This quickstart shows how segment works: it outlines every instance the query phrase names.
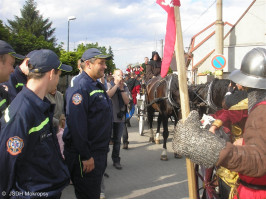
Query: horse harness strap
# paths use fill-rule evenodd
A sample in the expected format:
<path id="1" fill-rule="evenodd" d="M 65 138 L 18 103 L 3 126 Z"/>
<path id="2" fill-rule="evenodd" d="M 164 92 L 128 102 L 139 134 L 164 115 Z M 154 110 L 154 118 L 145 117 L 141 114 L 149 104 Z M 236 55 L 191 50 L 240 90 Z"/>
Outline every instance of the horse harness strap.
<path id="1" fill-rule="evenodd" d="M 154 86 L 154 91 L 153 96 L 154 94 L 154 100 L 150 103 L 146 106 L 148 107 L 154 104 L 164 100 L 168 98 L 169 97 L 163 97 L 157 98 L 157 88 L 166 80 L 164 79 L 159 80 L 161 81 L 155 82 L 153 88 Z"/>
<path id="2" fill-rule="evenodd" d="M 180 108 L 180 107 L 173 99 L 171 93 L 171 87 L 173 79 L 173 76 L 171 76 L 170 79 L 167 89 L 167 93 L 168 99 L 170 103 L 173 107 Z"/>
<path id="3" fill-rule="evenodd" d="M 170 80 L 167 85 L 167 80 L 164 78 L 155 83 L 153 87 L 154 87 L 154 100 L 150 103 L 147 105 L 147 107 L 153 105 L 151 104 L 157 103 L 166 99 L 168 100 L 173 107 L 180 108 L 180 106 L 178 106 L 172 98 L 170 88 L 171 90 L 171 84 L 173 80 L 173 75 L 172 77 L 171 75 Z M 157 98 L 157 89 L 164 81 L 166 84 L 166 93 L 167 93 L 165 97 L 161 97 Z"/>
<path id="4" fill-rule="evenodd" d="M 205 103 L 207 106 L 208 104 L 209 103 L 205 101 L 197 92 L 199 90 L 195 91 L 192 90 L 192 91 L 196 96 L 196 98 L 193 99 L 192 102 L 195 100 L 196 100 L 197 97 Z"/>
<path id="5" fill-rule="evenodd" d="M 207 105 L 211 108 L 216 111 L 218 110 L 218 107 L 213 103 L 212 96 L 212 89 L 214 81 L 214 79 L 210 84 L 208 89 L 207 98 Z"/>

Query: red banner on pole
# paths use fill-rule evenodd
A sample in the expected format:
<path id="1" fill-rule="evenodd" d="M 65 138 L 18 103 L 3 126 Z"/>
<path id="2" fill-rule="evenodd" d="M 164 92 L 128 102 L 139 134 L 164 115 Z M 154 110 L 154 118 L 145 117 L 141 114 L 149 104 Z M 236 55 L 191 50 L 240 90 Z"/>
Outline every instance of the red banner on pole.
<path id="1" fill-rule="evenodd" d="M 180 1 L 178 0 L 157 0 L 156 3 L 160 5 L 168 14 L 167 24 L 166 28 L 165 43 L 163 57 L 161 69 L 161 76 L 164 77 L 167 75 L 173 55 L 176 37 L 175 14 L 174 16 L 174 6 L 179 6 L 180 8 Z"/>

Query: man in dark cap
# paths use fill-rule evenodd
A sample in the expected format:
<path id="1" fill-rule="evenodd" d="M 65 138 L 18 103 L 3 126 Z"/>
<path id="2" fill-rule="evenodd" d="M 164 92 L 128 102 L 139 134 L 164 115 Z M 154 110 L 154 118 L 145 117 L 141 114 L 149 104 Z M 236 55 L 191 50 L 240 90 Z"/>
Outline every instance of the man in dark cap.
<path id="1" fill-rule="evenodd" d="M 27 82 L 27 76 L 29 72 L 28 66 L 30 57 L 38 50 L 34 50 L 32 51 L 26 55 L 24 59 L 20 65 L 16 66 L 14 72 L 11 73 L 8 81 L 1 84 L 3 86 L 6 88 L 7 88 L 10 100 L 11 101 L 15 98 L 17 94 L 21 91 L 23 87 Z"/>
<path id="2" fill-rule="evenodd" d="M 67 168 L 62 159 L 56 135 L 54 131 L 52 122 L 54 105 L 51 105 L 45 95 L 56 88 L 62 70 L 68 72 L 72 70 L 71 66 L 65 65 L 60 62 L 58 56 L 51 50 L 43 49 L 35 52 L 29 61 L 29 71 L 27 83 L 5 111 L 1 120 L 0 149 L 0 172 L 1 176 L 0 185 L 0 198 L 60 198 L 62 190 L 69 184 L 69 173 Z"/>
<path id="3" fill-rule="evenodd" d="M 6 42 L 2 40 L 0 40 L 0 83 L 7 81 L 9 79 L 9 75 L 14 71 L 15 58 L 21 59 L 21 60 L 25 58 L 24 56 L 18 54 L 17 55 L 15 51 L 11 46 L 11 45 Z"/>
<path id="4" fill-rule="evenodd" d="M 66 126 L 63 137 L 65 143 L 65 147 L 64 151 L 65 159 L 69 169 L 77 198 L 95 199 L 100 198 L 101 186 L 102 178 L 107 165 L 107 154 L 109 150 L 109 143 L 111 136 L 113 119 L 112 104 L 105 90 L 105 86 L 96 79 L 98 79 L 104 76 L 104 72 L 107 67 L 105 61 L 112 56 L 105 55 L 95 48 L 91 48 L 84 52 L 81 58 L 81 64 L 84 71 L 73 81 L 73 85 L 66 90 Z"/>
<path id="5" fill-rule="evenodd" d="M 26 58 L 25 57 L 21 55 L 15 53 L 15 51 L 11 46 L 11 45 L 6 42 L 2 40 L 0 40 L 0 83 L 2 83 L 8 81 L 9 79 L 10 74 L 14 71 L 15 58 L 22 59 Z M 0 86 L 0 118 L 2 115 L 3 111 L 7 108 L 11 101 L 8 92 L 8 87 L 1 85 Z"/>

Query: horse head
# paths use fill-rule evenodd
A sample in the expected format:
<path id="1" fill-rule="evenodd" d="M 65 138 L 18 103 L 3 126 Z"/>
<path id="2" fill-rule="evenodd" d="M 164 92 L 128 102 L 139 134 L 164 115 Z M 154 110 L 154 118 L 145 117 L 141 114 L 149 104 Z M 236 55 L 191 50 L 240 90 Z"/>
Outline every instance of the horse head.
<path id="1" fill-rule="evenodd" d="M 204 113 L 214 113 L 218 110 L 222 109 L 223 106 L 222 106 L 225 94 L 226 94 L 230 80 L 226 79 L 214 79 L 213 81 L 203 84 L 197 85 L 193 85 L 189 86 L 189 90 L 190 108 L 192 110 L 198 110 L 201 118 Z"/>

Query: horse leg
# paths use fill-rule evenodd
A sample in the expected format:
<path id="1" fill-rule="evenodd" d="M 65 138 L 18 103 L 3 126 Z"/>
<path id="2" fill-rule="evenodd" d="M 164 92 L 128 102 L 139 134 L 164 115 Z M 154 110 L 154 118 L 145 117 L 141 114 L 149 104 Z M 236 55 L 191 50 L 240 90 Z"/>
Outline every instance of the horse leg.
<path id="1" fill-rule="evenodd" d="M 163 151 L 161 155 L 161 160 L 166 161 L 168 160 L 167 153 L 167 147 L 166 145 L 169 134 L 168 127 L 168 116 L 163 115 L 162 117 L 163 127 Z"/>
<path id="2" fill-rule="evenodd" d="M 155 143 L 153 130 L 152 127 L 153 122 L 154 110 L 151 106 L 147 107 L 148 119 L 148 120 L 150 131 L 150 137 L 149 142 L 151 142 Z"/>
<path id="3" fill-rule="evenodd" d="M 174 117 L 175 122 L 174 123 L 174 132 L 176 132 L 176 125 L 178 121 L 178 120 L 180 117 L 178 115 L 178 109 L 175 108 Z M 174 152 L 174 158 L 180 159 L 181 157 L 182 159 L 182 156 L 178 154 L 176 153 L 178 152 Z"/>
<path id="4" fill-rule="evenodd" d="M 155 142 L 156 144 L 160 144 L 160 127 L 162 120 L 162 116 L 163 115 L 159 114 L 157 122 L 157 129 L 156 133 Z"/>

